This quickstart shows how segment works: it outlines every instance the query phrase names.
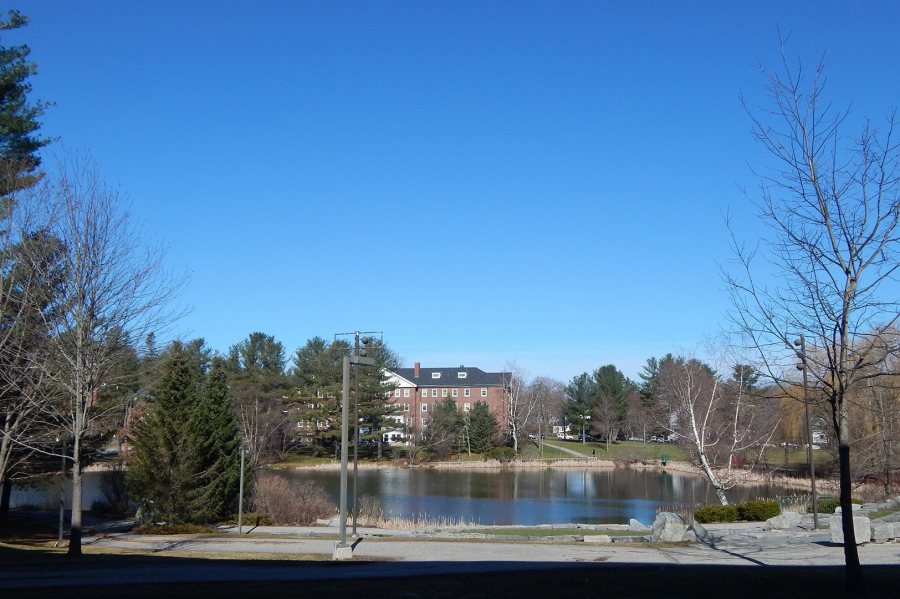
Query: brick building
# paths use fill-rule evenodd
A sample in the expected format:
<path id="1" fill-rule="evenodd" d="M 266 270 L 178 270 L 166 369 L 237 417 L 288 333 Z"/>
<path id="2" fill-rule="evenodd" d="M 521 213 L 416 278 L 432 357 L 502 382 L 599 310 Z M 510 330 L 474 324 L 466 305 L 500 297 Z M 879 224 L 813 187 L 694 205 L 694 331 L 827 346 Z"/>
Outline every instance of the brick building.
<path id="1" fill-rule="evenodd" d="M 385 433 L 385 441 L 397 442 L 404 440 L 406 435 L 419 439 L 428 422 L 429 414 L 438 405 L 447 399 L 455 401 L 459 410 L 464 413 L 468 412 L 480 401 L 486 402 L 491 413 L 495 415 L 501 429 L 505 429 L 506 421 L 507 392 L 510 373 L 506 372 L 488 373 L 478 368 L 461 366 L 457 367 L 422 368 L 417 361 L 413 368 L 400 368 L 387 374 L 389 384 L 396 385 L 390 401 L 398 406 L 395 418 L 398 423 L 396 430 Z"/>

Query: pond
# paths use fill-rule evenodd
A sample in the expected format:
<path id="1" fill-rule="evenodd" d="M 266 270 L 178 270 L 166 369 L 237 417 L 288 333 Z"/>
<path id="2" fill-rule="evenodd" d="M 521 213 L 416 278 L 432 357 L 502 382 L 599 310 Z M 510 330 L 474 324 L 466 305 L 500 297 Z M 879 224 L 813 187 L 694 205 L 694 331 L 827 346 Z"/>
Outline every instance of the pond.
<path id="1" fill-rule="evenodd" d="M 358 496 L 371 495 L 379 498 L 386 516 L 394 518 L 461 521 L 482 524 L 521 525 L 577 523 L 627 523 L 632 518 L 651 524 L 659 508 L 719 502 L 708 480 L 697 476 L 663 471 L 620 469 L 599 470 L 587 469 L 495 470 L 380 469 L 359 471 Z M 297 480 L 311 480 L 321 484 L 337 503 L 339 496 L 339 473 L 335 471 L 311 471 L 296 470 L 279 472 L 284 476 Z M 729 499 L 734 502 L 791 494 L 789 489 L 773 485 L 759 485 L 729 490 Z M 348 492 L 352 500 L 352 485 Z"/>
<path id="2" fill-rule="evenodd" d="M 371 495 L 378 498 L 387 517 L 393 518 L 485 524 L 514 525 L 581 523 L 627 523 L 633 517 L 644 523 L 652 522 L 658 509 L 718 502 L 708 480 L 694 475 L 650 470 L 614 469 L 602 470 L 590 469 L 454 470 L 385 468 L 359 470 L 358 496 Z M 30 506 L 40 509 L 58 508 L 59 486 L 58 476 L 28 488 L 13 488 L 12 507 Z M 323 486 L 337 505 L 339 498 L 339 471 L 289 470 L 277 471 L 279 475 L 298 481 L 311 480 Z M 728 494 L 732 502 L 791 494 L 790 490 L 780 486 L 758 485 L 732 489 Z M 103 499 L 100 472 L 85 473 L 84 506 L 88 509 L 94 501 Z"/>

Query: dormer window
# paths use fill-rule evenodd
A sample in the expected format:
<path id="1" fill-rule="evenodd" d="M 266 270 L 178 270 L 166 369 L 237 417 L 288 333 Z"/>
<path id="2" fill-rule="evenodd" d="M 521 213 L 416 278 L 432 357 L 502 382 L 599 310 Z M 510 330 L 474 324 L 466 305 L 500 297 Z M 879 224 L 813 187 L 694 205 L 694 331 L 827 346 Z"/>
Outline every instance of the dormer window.
<path id="1" fill-rule="evenodd" d="M 440 379 L 441 375 L 441 373 L 439 372 L 432 372 L 432 379 Z"/>
<path id="2" fill-rule="evenodd" d="M 467 372 L 463 371 L 461 371 L 457 373 L 458 375 L 458 379 L 466 379 L 467 377 Z"/>

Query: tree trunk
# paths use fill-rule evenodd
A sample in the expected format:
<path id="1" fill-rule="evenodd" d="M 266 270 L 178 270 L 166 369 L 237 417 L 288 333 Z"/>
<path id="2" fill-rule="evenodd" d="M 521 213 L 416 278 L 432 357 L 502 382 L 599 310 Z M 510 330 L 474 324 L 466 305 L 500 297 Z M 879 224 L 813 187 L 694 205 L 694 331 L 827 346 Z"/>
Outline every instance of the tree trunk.
<path id="1" fill-rule="evenodd" d="M 847 418 L 847 407 L 843 404 L 840 415 L 841 425 L 839 432 L 840 499 L 841 511 L 841 522 L 844 539 L 844 548 L 847 588 L 851 591 L 861 591 L 863 587 L 863 580 L 853 524 L 853 514 L 851 497 L 852 483 L 850 464 L 849 432 Z"/>
<path id="2" fill-rule="evenodd" d="M 8 524 L 11 497 L 12 483 L 8 475 L 2 480 L 2 492 L 0 492 L 0 527 L 6 527 Z"/>
<path id="3" fill-rule="evenodd" d="M 67 555 L 71 557 L 80 557 L 82 554 L 81 542 L 82 538 L 82 478 L 80 458 L 80 436 L 76 435 L 74 440 L 73 447 L 72 486 L 71 511 L 70 537 Z"/>

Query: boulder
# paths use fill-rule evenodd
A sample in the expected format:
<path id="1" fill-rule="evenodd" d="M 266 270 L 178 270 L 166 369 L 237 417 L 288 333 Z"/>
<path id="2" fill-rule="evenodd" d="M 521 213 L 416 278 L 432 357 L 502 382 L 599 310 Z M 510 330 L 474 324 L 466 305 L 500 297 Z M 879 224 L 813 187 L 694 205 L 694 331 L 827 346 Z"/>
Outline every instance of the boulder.
<path id="1" fill-rule="evenodd" d="M 677 514 L 669 512 L 660 512 L 653 523 L 651 540 L 655 542 L 682 542 L 686 531 L 686 527 L 682 518 Z"/>
<path id="2" fill-rule="evenodd" d="M 696 521 L 689 526 L 688 531 L 693 533 L 695 540 L 707 544 L 711 544 L 719 540 L 701 524 Z"/>
<path id="3" fill-rule="evenodd" d="M 873 522 L 871 526 L 872 541 L 878 543 L 885 542 L 897 537 L 900 531 L 895 524 L 886 522 Z"/>
<path id="4" fill-rule="evenodd" d="M 862 509 L 862 505 L 860 504 L 854 504 L 856 503 L 852 504 L 852 511 L 856 512 Z M 839 506 L 835 508 L 835 514 L 839 514 L 842 512 L 842 508 L 843 507 Z"/>
<path id="5" fill-rule="evenodd" d="M 628 528 L 633 531 L 646 532 L 651 530 L 651 527 L 645 525 L 636 519 L 630 519 Z"/>
<path id="6" fill-rule="evenodd" d="M 683 542 L 697 543 L 698 539 L 694 531 L 689 529 L 687 529 L 684 534 L 681 540 Z"/>
<path id="7" fill-rule="evenodd" d="M 795 527 L 799 525 L 803 519 L 802 515 L 796 512 L 791 512 L 789 511 L 768 519 L 766 523 L 769 529 L 774 530 L 781 530 Z"/>
<path id="8" fill-rule="evenodd" d="M 857 544 L 865 543 L 871 540 L 871 522 L 868 517 L 860 516 L 853 516 L 854 536 Z M 832 542 L 838 544 L 844 544 L 844 536 L 841 523 L 841 518 L 840 514 L 834 514 L 829 520 L 829 524 Z"/>
<path id="9" fill-rule="evenodd" d="M 607 544 L 612 542 L 611 536 L 603 534 L 597 535 L 584 535 L 584 543 L 596 543 Z"/>

